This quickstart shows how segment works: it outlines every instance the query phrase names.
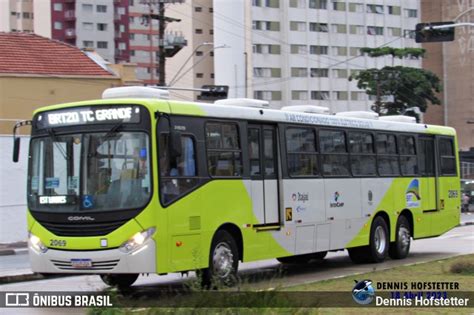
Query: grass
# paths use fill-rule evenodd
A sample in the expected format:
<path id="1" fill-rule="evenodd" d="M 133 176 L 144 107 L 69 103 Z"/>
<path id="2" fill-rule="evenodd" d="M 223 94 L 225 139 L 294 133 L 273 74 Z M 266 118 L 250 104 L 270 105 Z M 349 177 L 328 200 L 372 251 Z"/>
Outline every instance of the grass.
<path id="1" fill-rule="evenodd" d="M 357 275 L 282 288 L 276 288 L 281 291 L 343 291 L 349 294 L 354 284 L 354 280 L 371 279 L 374 283 L 381 282 L 459 282 L 459 291 L 474 291 L 474 254 L 441 260 L 398 267 L 390 269 Z M 371 314 L 381 313 L 385 315 L 392 314 L 466 314 L 473 314 L 473 308 L 367 308 L 361 309 L 360 307 L 348 308 L 271 308 L 265 307 L 259 308 L 148 308 L 116 308 L 112 313 L 106 309 L 91 309 L 90 314 L 180 314 L 299 314 L 360 314 L 361 312 Z M 247 290 L 248 284 L 242 286 Z M 203 305 L 203 301 L 200 301 L 199 305 Z"/>

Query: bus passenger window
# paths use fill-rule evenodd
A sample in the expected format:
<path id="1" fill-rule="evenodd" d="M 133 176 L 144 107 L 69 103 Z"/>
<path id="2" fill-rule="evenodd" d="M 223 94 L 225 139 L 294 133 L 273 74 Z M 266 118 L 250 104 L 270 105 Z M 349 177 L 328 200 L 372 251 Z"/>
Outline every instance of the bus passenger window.
<path id="1" fill-rule="evenodd" d="M 322 163 L 322 172 L 324 176 L 350 176 L 349 167 L 349 163 L 344 132 L 342 131 L 321 130 L 319 134 Z"/>
<path id="2" fill-rule="evenodd" d="M 182 155 L 174 159 L 170 159 L 168 148 L 168 134 L 161 134 L 159 145 L 159 158 L 160 186 L 162 202 L 167 204 L 174 200 L 175 200 L 195 187 L 199 182 L 197 178 L 195 144 L 193 138 L 187 135 L 181 135 L 181 147 Z"/>
<path id="3" fill-rule="evenodd" d="M 376 175 L 376 167 L 374 147 L 373 138 L 370 133 L 362 132 L 349 132 L 349 145 L 351 156 L 351 168 L 354 176 L 372 176 Z"/>
<path id="4" fill-rule="evenodd" d="M 207 149 L 208 171 L 211 176 L 226 177 L 237 177 L 242 175 L 242 164 L 240 143 L 239 141 L 237 125 L 233 123 L 208 123 L 206 126 L 206 139 Z"/>
<path id="5" fill-rule="evenodd" d="M 456 159 L 454 151 L 453 143 L 453 139 L 444 138 L 440 138 L 438 144 L 439 142 L 439 151 L 440 169 L 441 175 L 446 176 L 457 176 L 456 163 Z"/>
<path id="6" fill-rule="evenodd" d="M 397 148 L 396 139 L 395 135 L 391 134 L 376 134 L 376 144 L 378 168 L 379 175 L 384 176 L 397 176 L 400 174 L 399 163 L 399 158 L 397 152 Z"/>
<path id="7" fill-rule="evenodd" d="M 286 131 L 286 139 L 288 171 L 290 176 L 315 176 L 319 174 L 318 165 L 318 159 L 316 147 L 316 138 L 314 129 L 310 128 L 288 128 Z"/>
<path id="8" fill-rule="evenodd" d="M 401 135 L 399 137 L 400 151 L 399 149 L 400 155 L 400 163 L 402 175 L 414 175 L 418 174 L 418 162 L 416 154 L 415 142 L 415 138 L 412 136 Z"/>

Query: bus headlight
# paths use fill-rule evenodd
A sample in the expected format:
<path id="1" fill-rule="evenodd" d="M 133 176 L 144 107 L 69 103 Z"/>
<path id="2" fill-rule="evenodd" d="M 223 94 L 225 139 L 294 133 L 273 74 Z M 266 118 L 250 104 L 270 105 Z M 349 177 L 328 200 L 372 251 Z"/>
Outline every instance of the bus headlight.
<path id="1" fill-rule="evenodd" d="M 29 233 L 29 238 L 30 246 L 35 250 L 38 252 L 44 253 L 47 252 L 48 248 L 41 242 L 40 238 L 31 233 Z"/>
<path id="2" fill-rule="evenodd" d="M 151 227 L 146 230 L 139 232 L 135 234 L 127 241 L 120 246 L 119 250 L 125 253 L 129 253 L 139 248 L 149 239 L 150 239 L 155 232 L 155 227 Z"/>

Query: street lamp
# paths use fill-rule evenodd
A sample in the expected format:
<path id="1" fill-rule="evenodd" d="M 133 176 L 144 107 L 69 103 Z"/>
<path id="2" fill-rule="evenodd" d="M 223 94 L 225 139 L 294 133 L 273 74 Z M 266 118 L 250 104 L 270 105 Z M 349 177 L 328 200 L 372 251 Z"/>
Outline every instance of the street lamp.
<path id="1" fill-rule="evenodd" d="M 223 48 L 229 48 L 231 47 L 224 44 L 215 47 L 213 42 L 203 42 L 195 47 L 195 48 L 191 53 L 190 55 L 181 66 L 173 77 L 170 81 L 168 85 L 169 86 L 171 86 L 178 81 L 187 73 L 192 70 L 195 66 L 204 60 L 210 53 L 216 49 Z M 213 46 L 210 50 L 206 52 L 207 53 L 203 55 L 201 59 L 200 59 L 184 72 L 182 73 L 181 73 L 186 65 L 189 61 L 194 55 L 197 50 L 202 46 Z"/>

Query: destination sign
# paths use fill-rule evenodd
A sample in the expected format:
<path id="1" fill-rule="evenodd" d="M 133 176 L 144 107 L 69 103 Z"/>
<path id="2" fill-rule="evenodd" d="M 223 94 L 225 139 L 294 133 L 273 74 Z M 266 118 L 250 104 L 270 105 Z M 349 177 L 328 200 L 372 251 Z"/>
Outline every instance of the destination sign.
<path id="1" fill-rule="evenodd" d="M 75 125 L 102 124 L 105 123 L 116 123 L 120 122 L 127 123 L 140 123 L 140 108 L 136 106 L 118 106 L 116 107 L 82 107 L 65 110 L 52 111 L 39 114 L 36 121 L 37 128 L 44 128 L 59 127 Z"/>

